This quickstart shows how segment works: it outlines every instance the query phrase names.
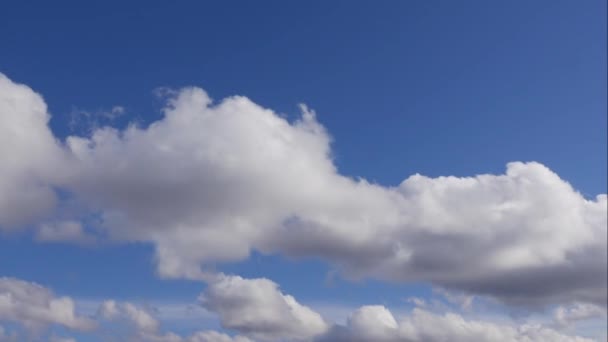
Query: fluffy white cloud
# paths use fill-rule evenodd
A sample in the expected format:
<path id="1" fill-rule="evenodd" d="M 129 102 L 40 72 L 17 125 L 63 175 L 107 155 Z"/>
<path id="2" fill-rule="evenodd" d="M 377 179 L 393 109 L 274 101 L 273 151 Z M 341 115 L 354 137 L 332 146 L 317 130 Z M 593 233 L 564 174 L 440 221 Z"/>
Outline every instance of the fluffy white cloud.
<path id="1" fill-rule="evenodd" d="M 528 324 L 518 325 L 502 324 L 484 321 L 467 320 L 460 315 L 452 313 L 440 315 L 419 308 L 415 309 L 398 323 L 390 312 L 382 306 L 363 306 L 353 313 L 346 326 L 336 326 L 327 334 L 318 338 L 319 341 L 344 341 L 354 342 L 361 341 L 396 342 L 400 341 L 423 342 L 433 342 L 448 341 L 463 342 L 474 341 L 497 342 L 588 342 L 592 340 L 576 336 L 565 335 L 555 330 L 539 325 Z"/>
<path id="2" fill-rule="evenodd" d="M 76 160 L 77 176 L 73 178 L 72 189 L 91 204 L 104 210 L 105 227 L 115 239 L 154 241 L 157 246 L 160 275 L 172 277 L 200 277 L 200 262 L 231 261 L 246 258 L 257 241 L 262 241 L 299 207 L 308 206 L 323 189 L 332 185 L 333 165 L 328 158 L 328 138 L 310 112 L 301 121 L 293 125 L 242 97 L 230 98 L 215 107 L 210 107 L 210 99 L 200 88 L 184 89 L 165 111 L 165 118 L 144 129 L 131 127 L 122 133 L 109 128 L 97 130 L 89 139 L 72 137 L 68 139 L 69 148 Z"/>
<path id="3" fill-rule="evenodd" d="M 211 283 L 200 298 L 203 307 L 218 314 L 223 327 L 235 330 L 259 340 L 268 341 L 286 340 L 293 341 L 303 341 L 325 332 L 329 327 L 320 315 L 309 308 L 298 303 L 292 296 L 283 294 L 279 289 L 277 284 L 267 279 L 244 279 L 238 276 L 222 276 Z"/>
<path id="4" fill-rule="evenodd" d="M 15 84 L 0 72 L 0 230 L 15 229 L 22 225 L 34 222 L 50 212 L 56 203 L 56 197 L 48 183 L 52 181 L 56 182 L 61 164 L 62 152 L 47 124 L 50 118 L 46 105 L 41 96 L 37 94 L 27 86 Z"/>
<path id="5" fill-rule="evenodd" d="M 381 340 L 394 334 L 398 327 L 397 323 L 391 312 L 383 306 L 364 306 L 355 311 L 350 318 L 348 322 L 350 328 L 351 328 L 353 336 L 363 336 L 367 339 L 372 340 Z"/>
<path id="6" fill-rule="evenodd" d="M 95 322 L 88 318 L 77 315 L 75 311 L 75 306 L 73 300 L 68 297 L 55 297 L 50 290 L 37 284 L 24 281 L 12 278 L 0 278 L 0 321 L 6 321 L 18 324 L 32 330 L 39 330 L 51 324 L 57 324 L 71 329 L 82 330 L 92 330 L 95 326 Z"/>
<path id="7" fill-rule="evenodd" d="M 304 257 L 320 257 L 338 266 L 347 277 L 371 277 L 401 281 L 425 281 L 449 289 L 490 296 L 519 305 L 540 305 L 579 301 L 606 306 L 607 296 L 607 195 L 588 200 L 548 168 L 537 163 L 509 163 L 505 174 L 430 178 L 416 174 L 395 187 L 385 187 L 341 176 L 331 160 L 330 137 L 311 112 L 304 107 L 301 119 L 292 123 L 243 97 L 230 97 L 215 105 L 201 88 L 184 88 L 168 101 L 163 118 L 145 127 L 131 126 L 122 131 L 107 127 L 94 130 L 90 137 L 68 137 L 65 147 L 58 147 L 45 123 L 48 119 L 43 100 L 26 87 L 14 84 L 4 77 L 0 116 L 12 134 L 7 141 L 30 154 L 14 154 L 12 149 L 0 149 L 0 155 L 15 159 L 8 168 L 0 166 L 0 226 L 24 221 L 31 214 L 52 206 L 53 195 L 45 181 L 70 192 L 95 212 L 102 212 L 104 234 L 117 241 L 142 241 L 155 243 L 160 276 L 206 279 L 205 265 L 245 259 L 252 250 Z M 29 193 L 37 200 L 21 202 L 7 199 Z M 34 205 L 25 215 L 15 208 L 20 202 Z M 54 164 L 68 166 L 58 173 Z M 40 155 L 42 159 L 26 157 Z"/>
<path id="8" fill-rule="evenodd" d="M 293 124 L 242 97 L 229 98 L 214 107 L 205 92 L 195 87 L 181 90 L 165 110 L 165 118 L 145 128 L 132 127 L 122 132 L 107 128 L 95 131 L 90 139 L 70 137 L 68 144 L 80 168 L 72 189 L 96 206 L 105 210 L 106 229 L 117 239 L 152 241 L 156 242 L 160 275 L 172 277 L 202 277 L 201 263 L 244 259 L 254 249 L 297 256 L 320 256 L 337 264 L 349 276 L 373 276 L 386 279 L 430 281 L 446 287 L 495 296 L 514 303 L 527 304 L 576 300 L 606 303 L 606 239 L 596 238 L 606 236 L 606 195 L 588 201 L 547 168 L 537 163 L 510 163 L 505 175 L 482 175 L 468 178 L 411 176 L 397 188 L 386 188 L 338 175 L 330 157 L 329 137 L 310 111 L 305 110 L 301 120 Z"/>

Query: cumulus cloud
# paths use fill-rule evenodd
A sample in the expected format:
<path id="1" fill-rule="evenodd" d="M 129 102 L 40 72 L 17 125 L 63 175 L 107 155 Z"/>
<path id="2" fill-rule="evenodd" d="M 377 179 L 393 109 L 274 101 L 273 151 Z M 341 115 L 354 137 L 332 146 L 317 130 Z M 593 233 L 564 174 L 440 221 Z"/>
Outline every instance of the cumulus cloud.
<path id="1" fill-rule="evenodd" d="M 154 241 L 157 245 L 159 274 L 170 277 L 200 277 L 200 262 L 231 261 L 245 259 L 257 240 L 261 241 L 291 213 L 293 202 L 305 192 L 310 192 L 303 204 L 313 199 L 314 192 L 332 184 L 328 181 L 317 182 L 316 174 L 333 174 L 334 166 L 326 157 L 328 150 L 327 137 L 310 112 L 293 125 L 242 97 L 229 98 L 215 107 L 210 107 L 210 98 L 200 88 L 184 89 L 165 111 L 165 118 L 142 129 L 133 126 L 122 132 L 107 128 L 96 130 L 90 138 L 67 138 L 69 149 L 77 161 L 78 176 L 73 179 L 72 189 L 92 205 L 104 209 L 104 219 L 110 235 L 117 239 Z M 106 163 L 114 164 L 108 169 L 101 166 Z M 294 183 L 299 178 L 301 185 Z"/>
<path id="2" fill-rule="evenodd" d="M 528 323 L 520 324 L 474 320 L 467 319 L 459 314 L 449 312 L 440 314 L 418 307 L 414 308 L 410 313 L 397 320 L 386 307 L 379 305 L 362 306 L 353 312 L 348 319 L 346 325 L 329 324 L 316 312 L 297 303 L 294 298 L 279 291 L 277 284 L 265 279 L 246 279 L 236 276 L 223 276 L 210 285 L 201 297 L 201 303 L 205 308 L 218 314 L 224 327 L 261 341 L 303 341 L 334 342 L 338 341 L 351 342 L 361 341 L 396 342 L 402 341 L 419 342 L 460 341 L 464 342 L 473 341 L 501 342 L 505 341 L 522 342 L 588 342 L 593 340 L 577 336 L 570 336 L 545 325 Z"/>
<path id="3" fill-rule="evenodd" d="M 592 340 L 565 334 L 545 325 L 525 323 L 494 322 L 468 319 L 456 313 L 439 314 L 426 309 L 417 308 L 397 319 L 385 306 L 373 305 L 360 307 L 351 314 L 345 325 L 332 324 L 323 319 L 320 314 L 301 304 L 293 297 L 281 292 L 278 285 L 267 279 L 246 279 L 236 276 L 219 276 L 205 290 L 199 299 L 203 306 L 218 315 L 223 327 L 237 332 L 241 335 L 230 336 L 224 332 L 209 330 L 195 332 L 188 336 L 161 331 L 161 322 L 154 316 L 154 312 L 130 302 L 105 301 L 100 305 L 96 315 L 97 321 L 77 315 L 74 311 L 74 302 L 66 297 L 57 298 L 47 289 L 39 285 L 11 278 L 0 278 L 0 322 L 15 323 L 31 331 L 53 325 L 84 331 L 92 336 L 102 336 L 118 338 L 122 341 L 153 342 L 232 342 L 279 341 L 290 342 L 303 341 L 364 342 L 371 341 L 386 342 L 409 341 L 413 342 L 458 341 L 584 342 Z M 582 304 L 569 308 L 561 317 L 568 317 L 572 322 L 590 317 L 591 309 Z M 21 340 L 15 332 L 7 332 L 0 325 L 0 341 L 12 341 Z M 126 323 L 132 329 L 124 331 L 107 323 Z M 51 335 L 49 340 L 68 341 L 73 339 Z"/>
<path id="4" fill-rule="evenodd" d="M 292 296 L 283 294 L 277 284 L 267 279 L 245 279 L 238 276 L 221 276 L 218 280 L 211 282 L 205 292 L 200 298 L 201 304 L 208 310 L 218 314 L 223 327 L 235 330 L 259 340 L 266 341 L 288 340 L 293 341 L 305 341 L 328 330 L 328 325 L 318 313 L 298 303 Z"/>
<path id="5" fill-rule="evenodd" d="M 60 172 L 62 152 L 47 124 L 50 118 L 44 100 L 27 86 L 15 84 L 0 72 L 0 230 L 12 230 L 26 224 L 34 222 L 52 211 L 56 203 L 56 197 L 49 184 L 58 181 L 56 177 Z"/>
<path id="6" fill-rule="evenodd" d="M 53 324 L 63 326 L 71 329 L 87 331 L 95 328 L 95 322 L 88 318 L 80 316 L 76 314 L 74 301 L 68 297 L 57 297 L 48 289 L 37 284 L 17 279 L 4 277 L 0 279 L 0 321 L 8 321 L 22 326 L 30 330 L 39 330 Z"/>
<path id="7" fill-rule="evenodd" d="M 122 131 L 109 127 L 96 128 L 88 137 L 69 136 L 63 145 L 58 145 L 46 124 L 49 118 L 42 98 L 26 87 L 14 84 L 4 76 L 0 116 L 11 135 L 6 140 L 26 153 L 17 154 L 5 148 L 0 154 L 16 160 L 0 168 L 0 228 L 22 223 L 52 207 L 55 197 L 48 184 L 69 192 L 101 217 L 104 234 L 117 241 L 141 241 L 154 243 L 160 276 L 209 279 L 204 266 L 246 259 L 252 250 L 298 257 L 316 257 L 329 261 L 350 278 L 372 277 L 394 281 L 423 281 L 468 294 L 492 296 L 508 303 L 528 306 L 580 302 L 607 306 L 607 195 L 586 199 L 550 169 L 538 163 L 508 163 L 505 174 L 431 178 L 413 174 L 396 187 L 386 187 L 340 175 L 331 158 L 330 137 L 313 113 L 303 106 L 301 118 L 293 123 L 241 96 L 229 97 L 215 104 L 201 88 L 185 88 L 174 93 L 166 105 L 163 118 L 144 127 L 132 125 Z M 66 165 L 59 174 L 53 165 Z M 24 200 L 8 200 L 29 193 Z M 42 159 L 23 157 L 40 155 Z"/>
<path id="8" fill-rule="evenodd" d="M 365 306 L 360 308 L 353 313 L 346 326 L 336 326 L 327 334 L 318 338 L 318 341 L 344 341 L 354 342 L 361 341 L 396 342 L 400 341 L 423 342 L 435 342 L 446 341 L 465 342 L 472 341 L 501 342 L 505 341 L 520 342 L 588 342 L 592 340 L 581 337 L 565 335 L 555 330 L 539 325 L 530 324 L 516 325 L 502 324 L 484 321 L 468 320 L 456 313 L 437 314 L 419 308 L 415 309 L 398 323 L 391 313 L 384 306 Z"/>

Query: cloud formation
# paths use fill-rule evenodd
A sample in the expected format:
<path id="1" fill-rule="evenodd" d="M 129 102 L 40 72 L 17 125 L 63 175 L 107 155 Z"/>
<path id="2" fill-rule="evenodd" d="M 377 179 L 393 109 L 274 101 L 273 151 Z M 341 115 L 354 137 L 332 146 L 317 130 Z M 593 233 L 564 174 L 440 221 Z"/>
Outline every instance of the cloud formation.
<path id="1" fill-rule="evenodd" d="M 381 306 L 363 306 L 353 313 L 346 326 L 335 326 L 332 331 L 325 336 L 320 337 L 318 341 L 347 341 L 352 342 L 363 341 L 396 342 L 400 341 L 427 342 L 452 341 L 459 342 L 477 341 L 498 342 L 508 341 L 520 342 L 588 342 L 593 340 L 575 336 L 565 335 L 553 329 L 537 324 L 514 325 L 494 323 L 486 321 L 467 320 L 460 315 L 454 313 L 436 314 L 417 307 L 398 323 L 391 313 L 385 308 Z"/>
<path id="2" fill-rule="evenodd" d="M 514 305 L 531 306 L 578 302 L 607 306 L 607 198 L 604 193 L 589 201 L 548 168 L 538 163 L 508 163 L 505 174 L 431 178 L 420 175 L 410 176 L 397 186 L 386 187 L 340 175 L 331 158 L 330 137 L 313 112 L 302 106 L 302 117 L 293 123 L 241 96 L 227 98 L 215 104 L 201 88 L 183 88 L 167 101 L 163 118 L 144 127 L 132 125 L 122 131 L 109 127 L 96 128 L 88 137 L 71 136 L 59 144 L 47 126 L 49 116 L 42 98 L 30 89 L 1 76 L 0 143 L 1 156 L 11 162 L 0 165 L 0 229 L 14 229 L 50 212 L 57 201 L 54 187 L 69 193 L 93 213 L 101 213 L 100 233 L 115 241 L 141 241 L 155 244 L 158 272 L 161 276 L 210 280 L 207 266 L 246 259 L 252 250 L 289 256 L 321 258 L 338 267 L 347 278 L 373 277 L 393 281 L 422 281 L 471 294 L 490 296 Z"/>
<path id="3" fill-rule="evenodd" d="M 580 337 L 566 335 L 549 327 L 538 324 L 518 324 L 496 323 L 488 321 L 468 320 L 456 313 L 439 314 L 417 307 L 398 321 L 386 307 L 378 305 L 361 306 L 351 314 L 345 326 L 326 323 L 319 314 L 299 304 L 294 298 L 279 291 L 277 284 L 267 279 L 246 279 L 236 276 L 227 276 L 211 284 L 201 297 L 202 304 L 205 308 L 218 314 L 224 327 L 261 341 L 303 341 L 334 342 L 338 341 L 351 342 L 361 341 L 396 342 L 402 341 L 421 342 L 460 341 L 464 342 L 473 341 L 501 342 L 505 341 L 522 342 L 587 342 L 592 340 Z"/>
<path id="4" fill-rule="evenodd" d="M 539 342 L 586 342 L 592 340 L 577 336 L 568 335 L 547 325 L 528 323 L 497 322 L 468 319 L 457 313 L 447 312 L 439 314 L 428 309 L 417 307 L 397 319 L 386 307 L 378 305 L 362 306 L 351 313 L 345 326 L 324 320 L 319 313 L 301 304 L 292 296 L 282 293 L 277 284 L 267 279 L 246 279 L 236 276 L 220 276 L 207 287 L 199 299 L 201 305 L 218 316 L 223 327 L 239 334 L 231 336 L 223 332 L 209 330 L 199 331 L 183 336 L 170 331 L 162 331 L 160 322 L 155 316 L 155 312 L 129 302 L 103 301 L 94 317 L 86 317 L 75 314 L 75 302 L 67 297 L 55 298 L 50 290 L 39 285 L 12 278 L 0 278 L 0 322 L 14 324 L 30 333 L 53 326 L 82 331 L 88 336 L 142 342 L 301 342 L 305 341 L 326 342 L 365 342 L 369 341 L 390 342 L 488 341 Z M 581 305 L 564 309 L 558 317 L 574 321 L 584 319 L 598 313 L 597 309 Z M 22 340 L 25 335 L 19 330 L 7 331 L 0 325 L 0 342 Z M 67 341 L 71 338 L 49 335 L 50 340 Z M 126 323 L 127 330 L 120 328 Z"/>
<path id="5" fill-rule="evenodd" d="M 70 297 L 57 297 L 48 289 L 37 284 L 13 278 L 8 278 L 4 277 L 0 279 L 0 321 L 5 321 L 20 325 L 30 331 L 37 332 L 50 325 L 59 325 L 70 329 L 86 331 L 95 328 L 96 325 L 94 321 L 86 317 L 80 316 L 75 312 L 75 303 Z"/>
<path id="6" fill-rule="evenodd" d="M 328 325 L 318 313 L 299 303 L 292 296 L 283 294 L 279 289 L 277 284 L 267 279 L 244 279 L 238 276 L 221 276 L 218 280 L 211 282 L 200 299 L 203 308 L 218 314 L 223 327 L 236 330 L 257 340 L 266 341 L 309 341 L 312 337 L 322 334 L 328 329 Z"/>
<path id="7" fill-rule="evenodd" d="M 23 225 L 36 222 L 52 211 L 57 201 L 56 195 L 51 187 L 51 183 L 59 183 L 58 177 L 61 173 L 62 151 L 47 124 L 50 118 L 46 105 L 41 96 L 37 94 L 25 85 L 15 84 L 0 72 L 0 161 L 0 227 L 0 231 L 13 230 Z"/>

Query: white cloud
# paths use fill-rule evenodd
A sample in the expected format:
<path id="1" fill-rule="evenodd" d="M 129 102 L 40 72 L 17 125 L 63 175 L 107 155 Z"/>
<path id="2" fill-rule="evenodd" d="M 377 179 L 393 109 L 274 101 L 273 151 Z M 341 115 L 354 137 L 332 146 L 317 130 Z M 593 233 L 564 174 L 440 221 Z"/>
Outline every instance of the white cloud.
<path id="1" fill-rule="evenodd" d="M 153 241 L 157 244 L 160 275 L 174 277 L 200 277 L 199 264 L 205 261 L 232 261 L 247 258 L 255 240 L 261 239 L 291 214 L 293 201 L 291 193 L 300 198 L 304 190 L 314 196 L 313 181 L 318 192 L 328 181 L 317 182 L 317 174 L 324 169 L 328 175 L 335 168 L 326 157 L 328 146 L 321 128 L 310 114 L 294 126 L 270 112 L 241 97 L 230 98 L 214 108 L 206 107 L 211 101 L 201 89 L 184 89 L 166 112 L 166 118 L 145 129 L 131 127 L 124 132 L 102 129 L 95 131 L 91 139 L 69 138 L 68 144 L 72 153 L 78 161 L 78 177 L 74 178 L 73 189 L 93 205 L 105 209 L 104 218 L 111 236 L 117 239 Z M 294 189 L 294 173 L 303 183 Z"/>
<path id="2" fill-rule="evenodd" d="M 41 96 L 34 92 L 27 86 L 15 84 L 4 75 L 0 73 L 0 226 L 0 232 L 4 230 L 15 229 L 25 224 L 35 222 L 46 214 L 51 212 L 56 202 L 56 197 L 49 185 L 50 181 L 55 181 L 61 164 L 62 152 L 47 125 L 49 118 L 46 105 Z"/>
<path id="3" fill-rule="evenodd" d="M 74 301 L 68 297 L 55 297 L 50 290 L 34 283 L 27 282 L 17 279 L 4 277 L 0 279 L 0 321 L 5 321 L 12 322 L 34 331 L 42 329 L 52 324 L 60 325 L 71 329 L 82 330 L 92 330 L 95 326 L 95 322 L 85 317 L 80 316 L 76 314 Z"/>
<path id="4" fill-rule="evenodd" d="M 393 342 L 403 341 L 420 342 L 436 342 L 443 341 L 466 342 L 470 341 L 501 342 L 505 341 L 520 342 L 583 342 L 592 340 L 580 337 L 565 335 L 553 329 L 539 325 L 526 324 L 518 325 L 501 324 L 484 321 L 467 320 L 460 315 L 454 313 L 436 314 L 417 307 L 398 322 L 387 309 L 381 306 L 364 306 L 353 313 L 351 318 L 346 326 L 336 326 L 327 334 L 318 338 L 319 341 L 347 341 L 351 342 L 364 341 Z"/>
<path id="5" fill-rule="evenodd" d="M 505 174 L 430 178 L 414 174 L 396 187 L 385 187 L 341 176 L 331 160 L 330 137 L 311 112 L 304 107 L 301 120 L 291 123 L 243 97 L 230 97 L 215 105 L 201 88 L 185 88 L 175 93 L 164 110 L 164 117 L 146 127 L 131 126 L 122 131 L 107 127 L 94 130 L 90 137 L 69 137 L 64 148 L 58 147 L 46 124 L 48 117 L 43 100 L 31 91 L 4 78 L 0 117 L 13 134 L 6 140 L 25 153 L 13 154 L 14 149 L 0 151 L 17 161 L 0 171 L 0 228 L 32 220 L 32 214 L 50 209 L 55 198 L 47 183 L 72 193 L 96 213 L 102 212 L 104 234 L 117 241 L 141 241 L 155 243 L 160 276 L 208 279 L 205 266 L 248 258 L 252 249 L 298 257 L 318 257 L 334 264 L 349 278 L 372 277 L 397 281 L 423 281 L 468 294 L 491 296 L 516 305 L 540 305 L 582 302 L 607 305 L 606 194 L 588 201 L 551 170 L 537 163 L 509 163 Z M 30 193 L 25 200 L 7 200 Z M 59 173 L 54 165 L 67 165 Z M 25 212 L 25 203 L 33 207 Z"/>
<path id="6" fill-rule="evenodd" d="M 490 321 L 468 319 L 456 313 L 448 312 L 440 314 L 418 307 L 397 320 L 386 307 L 379 305 L 370 305 L 357 308 L 348 319 L 346 325 L 335 324 L 331 326 L 323 320 L 319 314 L 297 303 L 293 297 L 281 293 L 276 284 L 266 279 L 246 279 L 236 276 L 223 276 L 217 281 L 211 284 L 201 297 L 203 306 L 219 315 L 223 326 L 255 339 L 265 341 L 343 341 L 353 342 L 360 341 L 395 342 L 399 341 L 426 342 L 452 341 L 459 342 L 477 341 L 498 342 L 506 341 L 521 342 L 587 342 L 593 340 L 582 337 L 567 335 L 546 325 L 535 323 L 509 323 L 510 320 L 499 323 Z"/>
<path id="7" fill-rule="evenodd" d="M 318 313 L 299 303 L 291 296 L 281 292 L 276 284 L 266 279 L 246 279 L 236 276 L 221 276 L 211 283 L 200 298 L 203 306 L 216 313 L 225 328 L 237 331 L 240 335 L 230 336 L 223 332 L 209 330 L 199 331 L 187 336 L 161 331 L 161 324 L 152 311 L 129 302 L 103 301 L 97 312 L 98 322 L 75 314 L 73 301 L 66 297 L 56 298 L 45 287 L 15 279 L 5 278 L 0 279 L 0 322 L 16 323 L 31 331 L 51 325 L 59 325 L 72 329 L 89 331 L 92 336 L 112 336 L 123 341 L 152 342 L 205 342 L 300 341 L 364 342 L 371 341 L 383 342 L 404 341 L 419 342 L 460 341 L 583 342 L 591 340 L 565 334 L 546 325 L 527 323 L 496 322 L 468 319 L 458 314 L 448 312 L 440 314 L 418 307 L 397 319 L 387 308 L 377 305 L 361 307 L 352 312 L 345 325 L 327 323 Z M 594 310 L 582 305 L 568 308 L 566 316 L 574 322 L 593 316 L 586 314 Z M 8 334 L 0 325 L 0 341 L 16 341 L 19 337 L 13 332 Z M 107 322 L 120 324 L 126 322 L 132 329 L 125 331 Z M 70 341 L 70 338 L 51 335 L 50 340 Z M 90 331 L 97 326 L 98 331 Z"/>
<path id="8" fill-rule="evenodd" d="M 348 321 L 353 336 L 365 336 L 366 339 L 373 340 L 380 340 L 384 339 L 388 336 L 394 335 L 398 328 L 397 322 L 389 310 L 382 306 L 377 305 L 375 306 L 365 306 L 358 309 L 354 312 Z"/>
<path id="9" fill-rule="evenodd" d="M 448 288 L 490 295 L 519 304 L 580 300 L 600 303 L 606 300 L 605 262 L 606 242 L 596 236 L 606 236 L 606 196 L 600 196 L 594 201 L 586 200 L 546 167 L 536 163 L 510 163 L 506 175 L 482 175 L 469 178 L 412 176 L 396 188 L 387 188 L 346 178 L 337 173 L 330 157 L 329 138 L 312 113 L 305 110 L 302 120 L 293 124 L 241 97 L 228 98 L 216 106 L 210 106 L 210 98 L 200 89 L 190 88 L 181 91 L 166 110 L 164 119 L 144 128 L 131 127 L 122 133 L 108 128 L 97 130 L 90 139 L 69 138 L 69 145 L 81 168 L 73 189 L 91 203 L 105 210 L 106 229 L 117 239 L 155 241 L 160 275 L 171 277 L 202 277 L 201 263 L 239 260 L 247 257 L 251 249 L 301 256 L 322 257 L 340 266 L 347 275 L 402 280 L 430 281 Z"/>
<path id="10" fill-rule="evenodd" d="M 107 300 L 103 302 L 102 302 L 99 308 L 98 313 L 99 316 L 104 319 L 109 320 L 113 319 L 119 316 L 121 309 L 120 311 L 119 305 L 116 301 L 112 300 Z"/>
<path id="11" fill-rule="evenodd" d="M 124 303 L 124 310 L 128 318 L 133 321 L 135 325 L 139 331 L 148 332 L 156 332 L 159 327 L 159 323 L 151 314 L 146 311 L 141 309 L 130 303 Z"/>
<path id="12" fill-rule="evenodd" d="M 321 316 L 309 308 L 298 303 L 292 296 L 283 294 L 279 289 L 277 284 L 267 279 L 246 279 L 236 276 L 222 276 L 211 283 L 200 298 L 201 304 L 208 310 L 218 314 L 223 327 L 236 330 L 255 339 L 266 341 L 275 341 L 279 340 L 300 341 L 307 340 L 326 331 L 328 326 Z"/>

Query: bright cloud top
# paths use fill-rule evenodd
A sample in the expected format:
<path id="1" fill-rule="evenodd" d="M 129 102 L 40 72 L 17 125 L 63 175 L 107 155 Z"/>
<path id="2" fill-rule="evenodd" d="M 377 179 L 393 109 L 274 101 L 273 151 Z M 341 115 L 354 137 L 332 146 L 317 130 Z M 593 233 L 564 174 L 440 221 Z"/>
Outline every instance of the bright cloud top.
<path id="1" fill-rule="evenodd" d="M 130 126 L 122 132 L 110 127 L 95 129 L 89 137 L 71 136 L 59 143 L 47 126 L 49 118 L 43 99 L 29 88 L 0 75 L 0 153 L 4 161 L 0 167 L 0 229 L 7 230 L 43 223 L 38 237 L 47 240 L 74 240 L 84 233 L 74 217 L 58 219 L 52 212 L 59 202 L 53 188 L 65 190 L 92 213 L 101 213 L 102 222 L 89 228 L 116 241 L 144 241 L 156 245 L 158 272 L 162 277 L 180 277 L 210 280 L 205 265 L 242 260 L 253 250 L 302 257 L 320 257 L 338 267 L 346 277 L 371 277 L 401 281 L 424 281 L 478 295 L 487 295 L 515 305 L 539 305 L 582 302 L 605 306 L 607 301 L 606 260 L 607 195 L 588 200 L 545 166 L 537 163 L 508 163 L 506 174 L 431 178 L 414 174 L 394 188 L 341 176 L 331 160 L 330 137 L 313 112 L 302 106 L 302 118 L 293 123 L 241 96 L 229 97 L 214 105 L 206 92 L 199 88 L 183 88 L 167 101 L 163 118 L 145 127 Z M 48 222 L 71 222 L 69 226 Z"/>
<path id="2" fill-rule="evenodd" d="M 267 279 L 246 279 L 236 276 L 221 277 L 212 282 L 200 299 L 202 304 L 207 310 L 218 313 L 221 323 L 225 328 L 232 329 L 251 336 L 257 340 L 268 341 L 286 340 L 293 341 L 306 341 L 327 331 L 329 327 L 320 315 L 309 308 L 300 304 L 291 296 L 285 295 L 279 291 L 277 284 Z"/>

